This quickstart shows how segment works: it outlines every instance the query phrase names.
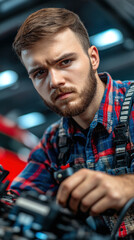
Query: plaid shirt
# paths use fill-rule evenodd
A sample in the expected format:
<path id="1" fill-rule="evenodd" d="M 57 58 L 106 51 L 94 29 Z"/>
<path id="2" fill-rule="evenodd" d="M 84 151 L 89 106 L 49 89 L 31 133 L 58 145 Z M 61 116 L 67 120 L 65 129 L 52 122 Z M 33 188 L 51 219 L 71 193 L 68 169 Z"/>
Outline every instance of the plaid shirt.
<path id="1" fill-rule="evenodd" d="M 73 144 L 71 144 L 70 148 L 70 152 L 66 163 L 67 166 L 80 164 L 84 167 L 95 170 L 106 172 L 113 175 L 117 174 L 117 171 L 115 171 L 113 161 L 114 150 L 113 141 L 113 133 L 114 127 L 118 125 L 121 107 L 127 90 L 131 82 L 129 81 L 114 81 L 109 74 L 105 73 L 98 74 L 102 81 L 106 83 L 106 88 L 99 109 L 96 113 L 92 122 L 86 134 L 71 118 L 63 118 L 63 126 L 66 132 L 67 136 Z M 29 157 L 28 163 L 26 167 L 20 175 L 16 177 L 11 186 L 11 189 L 19 193 L 23 190 L 35 190 L 39 192 L 45 194 L 49 189 L 55 196 L 58 188 L 58 185 L 54 179 L 53 173 L 61 168 L 58 163 L 58 132 L 59 128 L 60 120 L 50 126 L 45 132 L 41 140 L 38 145 L 34 148 Z M 132 109 L 130 116 L 129 124 L 132 142 L 134 142 L 134 110 Z M 119 232 L 119 236 L 124 236 L 127 234 L 128 230 L 123 222 Z M 127 172 L 134 172 L 134 161 L 132 161 L 130 168 Z M 105 221 L 113 227 L 113 223 L 109 223 L 109 219 L 105 219 Z"/>

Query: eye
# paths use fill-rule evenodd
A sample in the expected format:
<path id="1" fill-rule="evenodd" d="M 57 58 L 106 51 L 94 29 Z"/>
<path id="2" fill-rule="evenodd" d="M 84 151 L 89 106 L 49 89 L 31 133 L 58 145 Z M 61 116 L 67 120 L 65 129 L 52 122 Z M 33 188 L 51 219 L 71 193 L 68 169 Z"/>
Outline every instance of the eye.
<path id="1" fill-rule="evenodd" d="M 42 78 L 46 76 L 48 71 L 45 69 L 41 69 L 37 71 L 36 71 L 33 76 L 33 78 Z"/>
<path id="2" fill-rule="evenodd" d="M 59 63 L 59 65 L 65 67 L 63 66 L 67 66 L 71 64 L 71 60 L 70 59 L 66 59 L 62 61 Z"/>

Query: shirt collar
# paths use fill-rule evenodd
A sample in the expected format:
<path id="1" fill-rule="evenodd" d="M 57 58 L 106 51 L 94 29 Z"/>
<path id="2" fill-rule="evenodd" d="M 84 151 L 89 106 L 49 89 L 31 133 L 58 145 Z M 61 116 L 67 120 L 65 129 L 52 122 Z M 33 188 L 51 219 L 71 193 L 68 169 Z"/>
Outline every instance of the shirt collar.
<path id="1" fill-rule="evenodd" d="M 106 129 L 109 133 L 111 133 L 113 129 L 113 101 L 114 103 L 113 94 L 113 81 L 111 77 L 108 73 L 100 73 L 99 76 L 102 81 L 106 83 L 106 86 L 102 100 L 98 111 L 96 114 L 98 115 L 98 122 L 100 122 Z"/>

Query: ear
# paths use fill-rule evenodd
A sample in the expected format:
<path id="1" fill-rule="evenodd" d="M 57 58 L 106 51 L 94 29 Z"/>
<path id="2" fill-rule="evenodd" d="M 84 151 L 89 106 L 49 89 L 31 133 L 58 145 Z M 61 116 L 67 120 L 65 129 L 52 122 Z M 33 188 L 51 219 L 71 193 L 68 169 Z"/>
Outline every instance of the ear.
<path id="1" fill-rule="evenodd" d="M 96 71 L 98 69 L 100 60 L 99 57 L 98 49 L 94 46 L 91 46 L 88 50 L 88 52 L 91 62 L 93 70 Z"/>

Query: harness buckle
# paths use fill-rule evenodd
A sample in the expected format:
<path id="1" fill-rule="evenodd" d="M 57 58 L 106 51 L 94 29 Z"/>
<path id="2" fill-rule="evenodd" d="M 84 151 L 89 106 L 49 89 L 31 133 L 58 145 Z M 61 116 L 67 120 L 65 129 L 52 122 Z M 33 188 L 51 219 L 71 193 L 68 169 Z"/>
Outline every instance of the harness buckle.
<path id="1" fill-rule="evenodd" d="M 114 159 L 115 167 L 118 168 L 123 167 L 123 166 L 127 167 L 129 163 L 129 155 L 126 150 L 126 146 L 129 141 L 129 136 L 128 123 L 126 122 L 122 122 L 124 123 L 119 123 L 119 125 L 115 127 L 114 131 L 115 135 L 114 141 L 115 149 L 115 155 Z"/>
<path id="2" fill-rule="evenodd" d="M 119 145 L 125 143 L 127 144 L 129 141 L 129 136 L 128 123 L 126 122 L 122 123 L 119 123 L 119 125 L 115 127 L 114 132 L 115 133 L 114 144 L 118 144 Z"/>

